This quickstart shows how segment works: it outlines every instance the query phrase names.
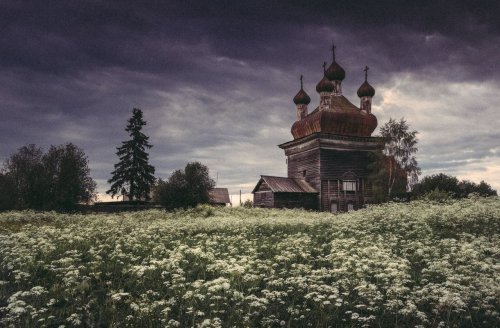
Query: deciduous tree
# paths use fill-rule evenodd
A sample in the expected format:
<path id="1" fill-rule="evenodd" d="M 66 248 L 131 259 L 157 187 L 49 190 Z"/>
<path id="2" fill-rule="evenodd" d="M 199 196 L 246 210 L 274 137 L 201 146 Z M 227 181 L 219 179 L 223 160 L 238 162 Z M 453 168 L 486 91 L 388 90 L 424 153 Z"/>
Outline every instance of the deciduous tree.
<path id="1" fill-rule="evenodd" d="M 82 149 L 71 143 L 58 146 L 51 146 L 48 152 L 43 158 L 44 167 L 47 178 L 47 191 L 46 189 L 47 201 L 45 206 L 49 208 L 68 210 L 74 209 L 76 204 L 85 203 L 95 200 L 95 195 L 96 184 L 90 175 L 90 170 L 88 164 L 88 160 Z"/>
<path id="2" fill-rule="evenodd" d="M 209 176 L 208 168 L 204 165 L 198 162 L 195 162 L 187 164 L 184 170 L 175 170 L 167 182 L 160 179 L 155 189 L 155 200 L 168 209 L 195 207 L 196 205 L 209 202 L 209 193 L 215 185 L 215 181 Z"/>
<path id="3" fill-rule="evenodd" d="M 479 184 L 466 180 L 459 181 L 456 177 L 440 173 L 424 177 L 419 183 L 418 183 L 413 187 L 412 193 L 414 198 L 419 198 L 438 191 L 442 193 L 446 193 L 450 198 L 464 198 L 472 193 L 476 193 L 481 196 L 485 197 L 490 196 L 496 196 L 497 192 L 488 184 L 482 180 Z"/>
<path id="4" fill-rule="evenodd" d="M 17 194 L 13 180 L 9 174 L 0 173 L 0 211 L 12 210 L 15 209 L 16 204 Z"/>
<path id="5" fill-rule="evenodd" d="M 385 140 L 385 144 L 384 155 L 394 159 L 390 161 L 388 168 L 388 172 L 387 189 L 389 198 L 391 198 L 395 182 L 397 181 L 397 166 L 406 174 L 407 180 L 407 191 L 411 190 L 412 186 L 417 182 L 420 171 L 415 155 L 418 150 L 416 146 L 418 141 L 416 137 L 417 131 L 410 131 L 407 123 L 403 118 L 398 122 L 391 118 L 386 124 L 381 127 L 380 131 L 381 135 Z"/>
<path id="6" fill-rule="evenodd" d="M 8 158 L 4 166 L 5 170 L 12 180 L 14 184 L 16 192 L 15 208 L 25 208 L 40 209 L 44 208 L 46 197 L 45 193 L 47 184 L 46 177 L 42 160 L 43 156 L 43 150 L 34 144 L 29 144 L 18 149 L 17 153 Z"/>
<path id="7" fill-rule="evenodd" d="M 46 155 L 40 148 L 33 144 L 22 147 L 6 161 L 0 189 L 13 188 L 15 197 L 10 197 L 8 201 L 11 202 L 9 208 L 22 209 L 26 208 L 44 210 L 73 210 L 78 203 L 87 203 L 95 199 L 96 194 L 95 190 L 96 185 L 90 174 L 90 170 L 88 166 L 88 160 L 82 149 L 70 143 L 65 145 L 52 146 Z"/>

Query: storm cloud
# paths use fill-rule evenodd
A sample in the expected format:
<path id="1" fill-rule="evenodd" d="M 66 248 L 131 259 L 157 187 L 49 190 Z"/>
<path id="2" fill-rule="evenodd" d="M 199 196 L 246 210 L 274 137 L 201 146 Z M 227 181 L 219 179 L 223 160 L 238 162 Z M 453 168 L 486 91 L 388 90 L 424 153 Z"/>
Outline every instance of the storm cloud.
<path id="1" fill-rule="evenodd" d="M 298 77 L 302 74 L 314 107 L 320 100 L 313 87 L 322 78 L 322 61 L 331 61 L 331 41 L 337 44 L 336 58 L 348 73 L 343 88 L 345 95 L 355 104 L 359 103 L 355 92 L 363 80 L 363 66 L 370 66 L 369 80 L 376 90 L 373 111 L 381 125 L 391 118 L 404 117 L 412 128 L 420 131 L 418 159 L 424 174 L 442 172 L 477 181 L 483 179 L 500 190 L 499 116 L 496 95 L 500 87 L 500 78 L 498 46 L 500 42 L 499 5 L 498 1 L 423 1 L 409 5 L 401 1 L 308 1 L 306 5 L 300 1 L 164 1 L 160 2 L 106 1 L 67 2 L 55 1 L 0 1 L 0 160 L 4 160 L 24 144 L 35 143 L 46 148 L 52 144 L 73 142 L 85 150 L 100 193 L 104 193 L 116 160 L 115 149 L 127 136 L 124 129 L 133 107 L 141 108 L 148 123 L 144 130 L 153 145 L 150 155 L 158 177 L 167 178 L 172 171 L 195 159 L 207 165 L 220 186 L 230 187 L 230 194 L 249 193 L 261 174 L 286 175 L 285 156 L 276 145 L 291 140 L 290 128 L 296 115 L 292 99 L 299 87 Z"/>

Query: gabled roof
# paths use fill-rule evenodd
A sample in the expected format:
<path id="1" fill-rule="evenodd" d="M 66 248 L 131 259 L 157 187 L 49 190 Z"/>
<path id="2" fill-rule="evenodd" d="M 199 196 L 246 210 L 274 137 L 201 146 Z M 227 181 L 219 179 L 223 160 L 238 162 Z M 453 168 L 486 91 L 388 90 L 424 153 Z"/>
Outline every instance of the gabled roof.
<path id="1" fill-rule="evenodd" d="M 225 203 L 223 204 L 231 203 L 227 188 L 213 188 L 209 193 L 211 203 L 216 203 L 220 204 Z"/>
<path id="2" fill-rule="evenodd" d="M 261 178 L 252 192 L 255 193 L 259 188 L 263 181 L 268 185 L 272 192 L 302 193 L 319 193 L 312 186 L 303 179 L 295 178 L 287 178 L 283 177 L 267 176 L 261 175 Z"/>

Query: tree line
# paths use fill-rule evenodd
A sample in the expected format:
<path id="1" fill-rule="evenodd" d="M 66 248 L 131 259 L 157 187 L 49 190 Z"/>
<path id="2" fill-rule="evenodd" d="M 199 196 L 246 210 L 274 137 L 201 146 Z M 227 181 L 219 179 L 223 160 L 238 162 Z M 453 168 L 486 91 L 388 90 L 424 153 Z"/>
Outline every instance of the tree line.
<path id="1" fill-rule="evenodd" d="M 471 194 L 476 194 L 483 197 L 496 196 L 497 192 L 488 184 L 482 180 L 479 184 L 466 180 L 460 181 L 455 177 L 441 173 L 424 177 L 420 182 L 418 176 L 422 173 L 415 155 L 418 150 L 417 146 L 418 142 L 416 130 L 411 130 L 407 122 L 402 117 L 399 121 L 391 119 L 379 129 L 385 144 L 382 154 L 372 154 L 372 161 L 368 168 L 371 172 L 370 177 L 373 187 L 375 202 L 380 203 L 392 200 L 401 200 L 424 199 L 439 200 L 451 198 L 457 199 L 467 197 Z"/>
<path id="2" fill-rule="evenodd" d="M 71 211 L 77 209 L 79 204 L 87 204 L 96 200 L 96 184 L 90 175 L 87 157 L 82 149 L 71 143 L 51 147 L 46 153 L 34 144 L 23 146 L 5 162 L 0 172 L 0 210 L 23 209 Z M 216 186 L 206 166 L 198 162 L 188 163 L 183 170 L 175 170 L 167 180 L 155 179 L 155 169 L 149 162 L 149 155 L 147 151 L 153 147 L 142 130 L 146 122 L 140 109 L 134 108 L 125 128 L 130 137 L 117 148 L 118 162 L 111 173 L 112 177 L 108 181 L 110 188 L 107 193 L 114 197 L 121 196 L 131 201 L 153 201 L 169 209 L 193 207 L 201 203 L 208 203 L 210 199 L 209 192 Z M 415 155 L 417 151 L 417 131 L 411 131 L 404 118 L 398 121 L 391 119 L 380 130 L 385 146 L 383 153 L 373 154 L 369 170 L 376 202 L 383 202 L 400 198 L 463 198 L 474 192 L 484 197 L 498 194 L 483 180 L 478 184 L 443 174 L 426 177 L 418 182 L 420 171 Z"/>
<path id="3" fill-rule="evenodd" d="M 87 203 L 96 200 L 96 183 L 91 177 L 87 158 L 82 149 L 71 143 L 65 145 L 51 146 L 46 153 L 39 147 L 33 144 L 22 147 L 5 162 L 0 177 L 0 210 L 19 209 L 54 210 L 73 210 L 80 203 Z"/>
<path id="4" fill-rule="evenodd" d="M 88 204 L 97 200 L 96 184 L 90 174 L 88 158 L 82 149 L 71 143 L 51 147 L 45 154 L 39 146 L 31 144 L 22 147 L 5 161 L 0 171 L 0 210 L 24 209 L 70 211 L 77 210 L 80 204 Z M 110 188 L 107 193 L 113 197 L 122 196 L 131 201 L 149 201 L 153 200 L 168 209 L 193 207 L 200 203 L 209 203 L 209 192 L 215 185 L 214 180 L 210 178 L 208 168 L 199 162 L 188 163 L 183 170 L 176 170 L 166 181 L 154 177 L 155 169 L 149 162 L 148 149 L 152 148 L 148 137 L 141 131 L 146 122 L 143 118 L 142 110 L 134 108 L 125 130 L 130 138 L 117 147 L 118 162 L 111 173 L 112 177 L 108 181 Z"/>

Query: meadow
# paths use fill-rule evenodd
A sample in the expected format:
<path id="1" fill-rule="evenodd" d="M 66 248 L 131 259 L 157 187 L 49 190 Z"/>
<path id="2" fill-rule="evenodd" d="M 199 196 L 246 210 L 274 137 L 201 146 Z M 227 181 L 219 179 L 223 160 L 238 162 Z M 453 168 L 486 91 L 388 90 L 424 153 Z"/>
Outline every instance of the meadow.
<path id="1" fill-rule="evenodd" d="M 87 215 L 26 212 L 7 212 L 0 215 L 0 326 L 11 327 L 378 327 L 500 327 L 500 198 L 469 198 L 443 203 L 415 202 L 404 204 L 393 203 L 339 215 L 297 210 L 277 210 L 199 207 L 178 212 L 148 211 L 132 213 Z"/>

